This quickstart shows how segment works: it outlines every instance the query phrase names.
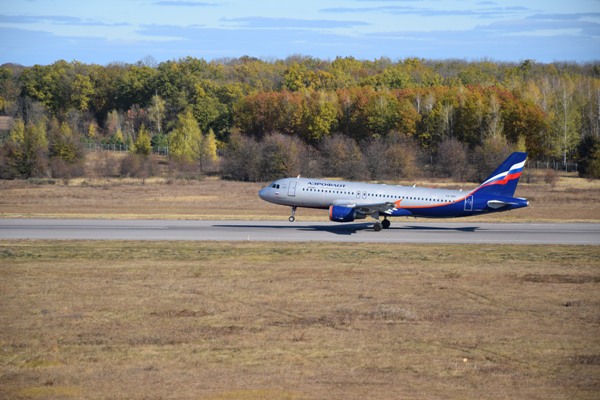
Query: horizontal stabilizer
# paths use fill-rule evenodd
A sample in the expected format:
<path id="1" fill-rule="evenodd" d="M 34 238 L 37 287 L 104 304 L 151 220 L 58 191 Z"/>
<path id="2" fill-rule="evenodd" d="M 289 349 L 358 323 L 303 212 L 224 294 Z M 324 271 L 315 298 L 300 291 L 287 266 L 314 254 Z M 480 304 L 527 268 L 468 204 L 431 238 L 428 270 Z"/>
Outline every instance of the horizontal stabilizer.
<path id="1" fill-rule="evenodd" d="M 487 203 L 488 207 L 493 209 L 497 209 L 508 205 L 515 205 L 516 203 L 511 202 L 507 202 L 499 200 L 489 200 Z"/>

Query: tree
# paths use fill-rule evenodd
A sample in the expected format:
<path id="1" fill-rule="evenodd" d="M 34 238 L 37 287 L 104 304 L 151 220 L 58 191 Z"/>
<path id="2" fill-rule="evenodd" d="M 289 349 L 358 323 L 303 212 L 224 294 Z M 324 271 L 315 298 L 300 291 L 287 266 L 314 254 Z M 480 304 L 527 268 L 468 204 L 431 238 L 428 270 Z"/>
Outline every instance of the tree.
<path id="1" fill-rule="evenodd" d="M 392 131 L 385 139 L 386 148 L 383 154 L 385 158 L 385 170 L 384 178 L 393 180 L 406 179 L 411 179 L 416 176 L 418 170 L 417 165 L 418 147 L 413 139 L 407 137 L 403 134 L 397 131 Z"/>
<path id="2" fill-rule="evenodd" d="M 383 137 L 396 127 L 396 124 L 399 118 L 398 112 L 399 108 L 398 100 L 388 92 L 380 92 L 371 98 L 366 108 L 367 116 L 367 124 L 370 135 Z"/>
<path id="3" fill-rule="evenodd" d="M 408 98 L 402 97 L 398 99 L 397 112 L 397 118 L 394 129 L 399 132 L 406 136 L 411 137 L 415 135 L 417 131 L 417 126 L 421 119 L 420 115 Z"/>
<path id="4" fill-rule="evenodd" d="M 146 128 L 144 124 L 142 124 L 138 132 L 137 137 L 134 143 L 133 152 L 135 154 L 143 156 L 149 156 L 152 150 L 151 141 L 150 137 Z"/>
<path id="5" fill-rule="evenodd" d="M 156 69 L 146 66 L 129 65 L 119 77 L 116 83 L 117 89 L 117 105 L 120 110 L 127 110 L 136 104 L 139 106 L 144 107 L 149 104 L 152 97 L 155 93 L 155 88 L 153 83 L 157 73 Z"/>
<path id="6" fill-rule="evenodd" d="M 72 130 L 66 122 L 60 123 L 54 118 L 50 121 L 49 138 L 49 143 L 50 167 L 53 177 L 62 178 L 67 182 L 71 177 L 82 175 L 84 171 L 83 163 L 85 154 L 81 145 L 80 139 L 80 135 L 72 131 Z"/>
<path id="7" fill-rule="evenodd" d="M 481 182 L 503 162 L 513 150 L 513 149 L 507 142 L 503 136 L 490 136 L 485 139 L 480 146 L 475 149 L 471 162 L 475 168 L 475 180 Z"/>
<path id="8" fill-rule="evenodd" d="M 309 95 L 305 96 L 303 120 L 306 131 L 300 135 L 308 142 L 315 142 L 329 135 L 336 120 L 336 101 L 335 94 L 327 94 L 323 92 L 313 92 Z"/>
<path id="9" fill-rule="evenodd" d="M 200 167 L 201 171 L 204 171 L 206 167 L 217 161 L 218 158 L 217 153 L 217 142 L 216 137 L 213 130 L 209 129 L 208 133 L 203 136 L 199 159 L 200 163 Z"/>
<path id="10" fill-rule="evenodd" d="M 47 142 L 45 121 L 39 121 L 38 123 L 25 125 L 21 119 L 17 119 L 9 134 L 9 138 L 2 147 L 2 157 L 0 177 L 8 179 L 38 177 L 45 175 L 47 166 L 48 140 Z"/>
<path id="11" fill-rule="evenodd" d="M 152 98 L 149 106 L 148 111 L 149 119 L 153 122 L 155 130 L 158 134 L 161 134 L 163 130 L 163 122 L 165 118 L 165 101 L 159 96 L 155 94 Z"/>
<path id="12" fill-rule="evenodd" d="M 600 179 L 600 145 L 596 145 L 591 155 L 589 164 L 587 170 L 588 176 L 592 178 L 599 179 Z"/>
<path id="13" fill-rule="evenodd" d="M 323 160 L 323 172 L 330 177 L 341 177 L 355 180 L 367 177 L 367 171 L 362 154 L 356 142 L 352 139 L 335 133 L 334 135 L 324 138 L 320 145 L 320 149 Z"/>
<path id="14" fill-rule="evenodd" d="M 551 156 L 553 155 L 552 144 L 548 132 L 549 128 L 547 116 L 541 108 L 529 101 L 519 100 L 510 95 L 504 99 L 502 106 L 502 122 L 504 135 L 509 142 L 518 143 L 524 137 L 526 148 L 532 158 L 537 158 Z"/>
<path id="15" fill-rule="evenodd" d="M 80 111 L 85 111 L 88 109 L 89 103 L 93 95 L 94 91 L 93 85 L 90 79 L 87 75 L 76 74 L 72 84 L 71 101 L 76 109 Z"/>
<path id="16" fill-rule="evenodd" d="M 473 147 L 479 144 L 484 136 L 485 130 L 484 118 L 487 113 L 487 109 L 481 94 L 477 91 L 466 91 L 460 98 L 460 103 L 456 110 L 454 133 L 459 140 Z"/>
<path id="17" fill-rule="evenodd" d="M 600 177 L 600 138 L 594 135 L 586 135 L 580 143 L 578 149 L 579 176 L 588 177 L 599 179 Z"/>
<path id="18" fill-rule="evenodd" d="M 466 145 L 455 138 L 451 137 L 446 137 L 439 145 L 437 151 L 437 156 L 435 160 L 435 171 L 441 176 L 450 177 L 456 181 L 464 181 L 466 175 L 468 163 L 467 154 L 467 149 Z"/>
<path id="19" fill-rule="evenodd" d="M 555 148 L 557 153 L 562 155 L 563 161 L 566 166 L 567 157 L 577 147 L 578 136 L 579 114 L 577 110 L 575 102 L 573 100 L 574 86 L 571 79 L 565 78 L 559 81 L 556 105 L 556 123 L 553 128 L 555 133 Z"/>
<path id="20" fill-rule="evenodd" d="M 197 122 L 193 115 L 192 111 L 188 108 L 185 112 L 179 114 L 175 127 L 169 135 L 169 156 L 177 162 L 189 164 L 199 160 L 202 146 L 202 134 Z"/>
<path id="21" fill-rule="evenodd" d="M 254 138 L 243 136 L 238 132 L 233 132 L 225 151 L 222 164 L 223 168 L 223 178 L 244 181 L 250 181 L 255 182 L 260 180 L 261 146 Z"/>
<path id="22" fill-rule="evenodd" d="M 376 92 L 369 86 L 363 87 L 355 87 L 345 90 L 340 90 L 337 92 L 339 112 L 338 113 L 339 117 L 338 124 L 340 132 L 347 136 L 359 141 L 363 141 L 371 136 L 370 124 L 368 107 L 372 97 L 376 96 Z"/>
<path id="23" fill-rule="evenodd" d="M 287 136 L 278 133 L 274 133 L 264 138 L 261 145 L 260 168 L 259 176 L 261 181 L 267 181 L 286 176 L 294 176 L 300 174 L 300 161 L 301 143 L 299 139 Z"/>
<path id="24" fill-rule="evenodd" d="M 288 68 L 284 75 L 284 85 L 287 90 L 294 92 L 309 87 L 310 82 L 307 78 L 308 72 L 305 65 L 296 63 L 292 63 Z"/>
<path id="25" fill-rule="evenodd" d="M 384 139 L 378 137 L 371 140 L 364 142 L 362 152 L 370 179 L 374 180 L 385 179 L 387 163 L 386 155 L 387 145 Z"/>

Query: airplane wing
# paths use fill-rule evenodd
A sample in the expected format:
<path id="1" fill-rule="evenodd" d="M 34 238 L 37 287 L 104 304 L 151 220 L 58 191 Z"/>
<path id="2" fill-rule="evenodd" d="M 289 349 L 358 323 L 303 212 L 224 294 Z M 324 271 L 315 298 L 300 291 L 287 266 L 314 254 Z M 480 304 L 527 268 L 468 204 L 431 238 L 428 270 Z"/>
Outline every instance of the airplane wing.
<path id="1" fill-rule="evenodd" d="M 379 216 L 380 213 L 391 215 L 400 205 L 400 201 L 394 202 L 366 203 L 356 202 L 345 200 L 334 200 L 330 205 L 336 206 L 340 206 L 354 209 L 355 211 L 364 215 L 374 215 Z"/>

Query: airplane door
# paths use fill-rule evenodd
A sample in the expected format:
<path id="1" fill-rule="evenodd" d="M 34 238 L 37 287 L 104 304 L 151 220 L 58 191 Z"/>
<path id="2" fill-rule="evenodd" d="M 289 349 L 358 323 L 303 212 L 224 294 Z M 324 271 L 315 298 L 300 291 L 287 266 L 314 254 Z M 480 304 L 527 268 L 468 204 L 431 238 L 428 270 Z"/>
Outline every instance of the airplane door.
<path id="1" fill-rule="evenodd" d="M 473 196 L 469 196 L 465 198 L 464 205 L 464 211 L 473 211 L 473 205 L 474 201 L 473 200 Z"/>
<path id="2" fill-rule="evenodd" d="M 297 181 L 292 180 L 289 185 L 288 192 L 288 196 L 293 197 L 295 197 L 296 193 L 296 191 Z"/>

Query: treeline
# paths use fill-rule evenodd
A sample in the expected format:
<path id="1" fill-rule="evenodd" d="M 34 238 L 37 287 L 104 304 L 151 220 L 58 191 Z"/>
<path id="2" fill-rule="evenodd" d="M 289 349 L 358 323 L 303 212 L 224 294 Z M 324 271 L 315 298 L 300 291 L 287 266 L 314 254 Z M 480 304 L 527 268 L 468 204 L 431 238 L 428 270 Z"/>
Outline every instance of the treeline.
<path id="1" fill-rule="evenodd" d="M 520 63 L 445 61 L 410 59 L 394 62 L 386 58 L 370 61 L 342 58 L 329 61 L 295 55 L 284 60 L 267 61 L 248 57 L 211 61 L 189 58 L 157 64 L 150 58 L 136 64 L 110 64 L 105 66 L 59 61 L 51 65 L 27 67 L 6 64 L 0 68 L 0 113 L 17 120 L 12 129 L 1 133 L 0 178 L 82 174 L 83 143 L 125 144 L 141 160 L 148 156 L 147 146 L 169 146 L 170 164 L 186 171 L 212 171 L 233 179 L 264 180 L 297 173 L 375 179 L 397 179 L 425 174 L 453 176 L 457 179 L 476 179 L 485 165 L 515 149 L 528 151 L 533 159 L 580 162 L 582 174 L 600 178 L 600 64 L 553 63 L 544 65 L 528 59 Z M 128 160 L 144 175 L 146 162 Z M 468 164 L 476 165 L 474 170 L 464 170 Z"/>

